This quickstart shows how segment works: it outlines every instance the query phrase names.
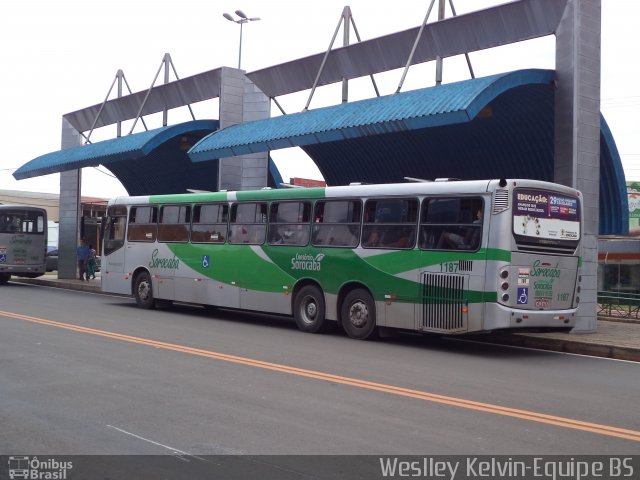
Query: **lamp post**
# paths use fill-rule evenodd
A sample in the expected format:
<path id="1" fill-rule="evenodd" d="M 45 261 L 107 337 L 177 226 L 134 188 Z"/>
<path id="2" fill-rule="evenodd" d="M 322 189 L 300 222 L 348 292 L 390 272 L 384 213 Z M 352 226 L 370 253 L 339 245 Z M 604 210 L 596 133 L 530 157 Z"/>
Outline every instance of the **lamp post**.
<path id="1" fill-rule="evenodd" d="M 238 69 L 241 69 L 242 44 L 243 26 L 246 23 L 260 20 L 260 17 L 248 17 L 244 12 L 240 10 L 236 10 L 235 13 L 239 18 L 235 19 L 231 14 L 227 13 L 223 13 L 223 17 L 228 20 L 235 23 L 240 24 L 239 56 L 238 59 Z"/>

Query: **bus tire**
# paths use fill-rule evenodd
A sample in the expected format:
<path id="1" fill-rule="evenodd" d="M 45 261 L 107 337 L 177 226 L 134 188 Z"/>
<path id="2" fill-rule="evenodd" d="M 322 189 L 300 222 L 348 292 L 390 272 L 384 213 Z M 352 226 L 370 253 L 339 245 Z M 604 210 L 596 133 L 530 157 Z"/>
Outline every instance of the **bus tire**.
<path id="1" fill-rule="evenodd" d="M 137 306 L 144 309 L 152 309 L 155 305 L 155 300 L 153 296 L 153 288 L 150 274 L 145 271 L 137 275 L 135 279 L 134 290 L 134 294 Z"/>
<path id="2" fill-rule="evenodd" d="M 373 338 L 377 332 L 375 303 L 372 297 L 368 291 L 364 289 L 354 289 L 346 295 L 341 308 L 341 324 L 343 329 L 350 338 L 362 340 Z"/>
<path id="3" fill-rule="evenodd" d="M 322 290 L 316 286 L 312 285 L 306 285 L 297 292 L 294 303 L 294 316 L 298 327 L 301 331 L 309 333 L 316 333 L 321 331 L 325 325 L 325 307 L 324 296 Z"/>
<path id="4" fill-rule="evenodd" d="M 0 285 L 2 285 L 7 284 L 10 279 L 11 274 L 1 273 L 0 274 Z"/>

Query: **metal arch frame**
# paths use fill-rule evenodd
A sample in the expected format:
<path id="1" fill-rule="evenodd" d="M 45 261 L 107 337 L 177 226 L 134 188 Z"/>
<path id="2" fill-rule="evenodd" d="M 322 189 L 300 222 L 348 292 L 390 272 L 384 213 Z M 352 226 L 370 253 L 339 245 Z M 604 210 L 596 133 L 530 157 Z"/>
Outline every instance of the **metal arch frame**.
<path id="1" fill-rule="evenodd" d="M 562 18 L 568 0 L 522 0 L 425 24 L 416 47 L 415 52 L 409 63 L 413 65 L 457 55 L 554 34 Z M 90 129 L 98 112 L 102 106 L 101 118 L 95 122 L 95 128 L 135 118 L 139 115 L 147 115 L 219 97 L 220 93 L 221 68 L 219 68 L 142 91 L 66 114 L 62 117 L 80 133 Z M 316 84 L 320 86 L 405 67 L 406 45 L 415 42 L 420 26 L 411 29 L 333 49 Z M 248 73 L 247 77 L 270 98 L 312 88 L 326 52 L 315 55 Z"/>

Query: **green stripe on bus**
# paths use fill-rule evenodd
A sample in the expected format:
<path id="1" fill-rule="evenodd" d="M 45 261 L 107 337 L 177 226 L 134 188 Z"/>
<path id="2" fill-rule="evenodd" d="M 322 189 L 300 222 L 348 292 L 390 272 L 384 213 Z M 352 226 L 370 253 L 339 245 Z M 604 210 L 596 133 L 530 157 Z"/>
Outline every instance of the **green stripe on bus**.
<path id="1" fill-rule="evenodd" d="M 205 192 L 201 193 L 170 194 L 164 195 L 153 195 L 149 197 L 149 203 L 152 204 L 200 203 L 211 202 L 226 202 L 228 198 L 228 192 Z"/>
<path id="2" fill-rule="evenodd" d="M 237 191 L 236 196 L 239 201 L 266 201 L 273 200 L 284 201 L 292 199 L 316 199 L 325 197 L 325 188 L 321 187 L 316 187 L 314 188 L 299 188 L 262 190 L 254 191 Z"/>
<path id="3" fill-rule="evenodd" d="M 210 192 L 160 195 L 153 195 L 149 197 L 150 204 L 189 203 L 224 202 L 229 200 L 234 193 L 238 201 L 266 201 L 277 200 L 281 201 L 303 199 L 316 199 L 325 198 L 325 187 L 316 187 L 313 188 L 270 189 L 247 191 L 223 192 Z"/>
<path id="4" fill-rule="evenodd" d="M 420 261 L 428 258 L 417 251 L 402 251 L 361 258 L 351 249 L 333 249 L 331 254 L 320 258 L 318 249 L 295 247 L 279 247 L 263 249 L 266 259 L 256 253 L 249 245 L 207 245 L 169 244 L 169 248 L 184 264 L 203 276 L 224 284 L 237 286 L 248 290 L 275 293 L 284 292 L 294 287 L 299 280 L 307 278 L 317 280 L 326 293 L 337 294 L 344 285 L 350 282 L 362 282 L 358 279 L 367 278 L 367 288 L 376 293 L 376 300 L 385 301 L 384 294 L 392 294 L 397 297 L 397 302 L 419 303 L 420 287 L 419 277 L 414 280 L 398 278 L 395 274 L 419 268 L 428 262 Z M 497 300 L 497 292 L 467 291 L 468 303 L 477 303 Z M 436 263 L 456 259 L 455 252 L 435 252 L 440 254 Z M 478 257 L 478 253 L 466 256 L 480 260 L 485 260 L 484 254 Z M 399 270 L 400 257 L 404 257 L 404 268 Z M 208 262 L 202 262 L 206 254 Z"/>
<path id="5" fill-rule="evenodd" d="M 495 249 L 481 249 L 476 252 L 446 251 L 431 251 L 419 252 L 415 250 L 406 250 L 386 252 L 381 254 L 364 257 L 367 262 L 374 266 L 392 274 L 396 274 L 415 269 L 432 266 L 444 263 L 457 262 L 462 260 L 493 261 L 498 261 L 511 262 L 511 251 Z"/>

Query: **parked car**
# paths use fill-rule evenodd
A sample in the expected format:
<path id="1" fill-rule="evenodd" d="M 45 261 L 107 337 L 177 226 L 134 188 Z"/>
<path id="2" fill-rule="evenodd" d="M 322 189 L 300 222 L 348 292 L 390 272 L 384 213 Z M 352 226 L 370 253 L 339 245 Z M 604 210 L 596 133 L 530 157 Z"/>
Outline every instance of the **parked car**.
<path id="1" fill-rule="evenodd" d="M 46 271 L 49 272 L 58 270 L 58 249 L 55 247 L 47 247 L 46 260 Z M 101 257 L 96 255 L 96 266 L 95 271 L 100 273 L 101 267 Z"/>
<path id="2" fill-rule="evenodd" d="M 46 271 L 48 272 L 53 271 L 58 269 L 58 250 L 56 247 L 48 246 L 47 251 L 45 258 L 46 264 Z"/>

